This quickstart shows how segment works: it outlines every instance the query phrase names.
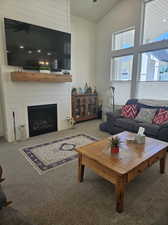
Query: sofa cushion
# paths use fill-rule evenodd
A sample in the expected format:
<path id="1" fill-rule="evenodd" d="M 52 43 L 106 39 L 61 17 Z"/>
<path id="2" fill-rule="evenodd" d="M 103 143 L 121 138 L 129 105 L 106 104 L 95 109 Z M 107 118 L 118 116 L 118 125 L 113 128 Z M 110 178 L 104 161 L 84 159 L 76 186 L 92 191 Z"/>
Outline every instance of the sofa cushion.
<path id="1" fill-rule="evenodd" d="M 107 115 L 107 121 L 113 121 L 117 118 L 121 117 L 121 110 L 117 110 L 114 112 L 109 112 L 105 115 Z"/>
<path id="2" fill-rule="evenodd" d="M 138 112 L 137 107 L 137 105 L 132 104 L 130 105 L 124 105 L 122 108 L 121 116 L 126 117 L 124 118 L 134 119 L 136 116 Z"/>
<path id="3" fill-rule="evenodd" d="M 124 130 L 132 131 L 133 132 L 137 132 L 137 131 L 139 127 L 139 122 L 138 124 L 135 120 L 131 119 L 123 118 L 119 118 L 114 121 L 114 125 L 123 129 Z"/>
<path id="4" fill-rule="evenodd" d="M 152 123 L 152 121 L 156 113 L 157 109 L 142 108 L 141 108 L 138 114 L 135 119 L 143 122 Z"/>
<path id="5" fill-rule="evenodd" d="M 159 125 L 161 125 L 165 123 L 166 122 L 168 122 L 168 110 L 162 109 L 159 110 L 159 111 L 155 116 L 153 120 L 153 123 Z"/>
<path id="6" fill-rule="evenodd" d="M 158 125 L 147 123 L 139 123 L 140 128 L 141 127 L 144 127 L 145 129 L 145 133 L 148 137 L 148 134 L 150 136 L 157 137 L 158 133 L 159 135 L 159 131 L 160 127 Z"/>

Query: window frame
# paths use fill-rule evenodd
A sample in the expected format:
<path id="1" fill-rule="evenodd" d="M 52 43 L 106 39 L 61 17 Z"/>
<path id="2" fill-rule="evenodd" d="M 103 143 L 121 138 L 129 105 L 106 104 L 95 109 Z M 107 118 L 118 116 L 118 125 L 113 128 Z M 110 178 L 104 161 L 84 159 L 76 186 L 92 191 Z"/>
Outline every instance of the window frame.
<path id="1" fill-rule="evenodd" d="M 141 40 L 140 44 L 143 45 L 149 45 L 153 43 L 154 43 L 154 44 L 158 42 L 161 43 L 165 41 L 168 42 L 168 39 L 166 40 L 167 39 L 163 40 L 154 42 L 144 43 L 144 39 L 143 41 L 144 36 L 144 32 L 145 28 L 144 29 L 145 21 L 145 10 L 146 4 L 150 3 L 151 2 L 156 0 L 140 0 L 142 1 L 141 8 L 141 19 L 140 17 L 141 21 Z"/>
<path id="2" fill-rule="evenodd" d="M 142 80 L 141 79 L 141 69 L 143 68 L 140 68 L 140 72 L 138 78 L 138 82 L 159 82 L 163 83 L 164 81 L 164 83 L 168 82 L 168 78 L 167 80 L 158 80 L 160 79 L 156 80 L 144 80 L 146 81 Z M 142 52 L 140 53 L 140 57 L 142 60 L 142 54 L 144 54 L 148 52 L 158 51 L 161 50 L 166 50 L 164 49 L 168 50 L 168 46 L 167 48 L 165 48 L 157 50 Z M 142 66 L 142 62 L 140 60 L 140 66 Z"/>
<path id="3" fill-rule="evenodd" d="M 125 29 L 121 29 L 123 30 L 117 31 L 112 33 L 112 42 L 111 51 L 116 51 L 120 50 L 129 49 L 133 48 L 135 46 L 132 47 L 119 49 L 115 49 L 116 45 L 115 47 L 115 42 L 116 38 L 115 40 L 116 35 L 117 35 L 130 31 L 134 30 L 134 41 L 133 39 L 135 45 L 135 26 L 132 26 Z"/>
<path id="4" fill-rule="evenodd" d="M 130 56 L 132 56 L 132 60 L 135 60 L 134 59 L 134 55 L 132 54 L 128 54 L 130 55 L 119 56 L 111 58 L 111 70 L 110 71 L 111 77 L 110 81 L 117 82 L 130 82 L 132 79 L 132 74 L 131 75 L 131 79 L 126 80 L 122 79 L 123 80 L 117 79 L 115 79 L 115 68 L 114 63 L 115 65 L 115 60 L 116 58 L 120 58 Z M 132 68 L 133 66 L 133 61 L 132 62 Z M 132 73 L 132 71 L 130 72 Z"/>
<path id="5" fill-rule="evenodd" d="M 132 98 L 136 97 L 138 83 L 141 82 L 161 82 L 168 83 L 168 81 L 161 81 L 157 80 L 149 81 L 142 81 L 140 80 L 141 62 L 141 54 L 148 52 L 155 51 L 168 48 L 168 40 L 164 40 L 156 42 L 148 43 L 143 44 L 144 28 L 145 14 L 145 10 L 146 4 L 150 2 L 156 0 L 141 0 L 140 4 L 140 8 L 138 17 L 137 22 L 133 27 L 135 28 L 134 47 L 124 49 L 116 50 L 112 50 L 113 48 L 111 47 L 111 53 L 110 60 L 112 61 L 113 58 L 118 57 L 133 55 L 133 61 L 132 78 L 130 82 L 131 82 L 131 90 L 130 97 Z M 114 80 L 113 77 L 111 68 L 110 69 L 110 81 L 113 82 L 127 82 L 129 81 L 121 80 Z M 114 34 L 123 32 L 125 29 L 125 31 L 132 27 L 129 27 L 122 30 L 114 32 L 112 33 Z M 110 64 L 110 68 L 111 66 L 112 67 L 111 63 Z M 113 34 L 112 36 L 113 39 Z M 113 40 L 112 43 L 113 45 Z"/>

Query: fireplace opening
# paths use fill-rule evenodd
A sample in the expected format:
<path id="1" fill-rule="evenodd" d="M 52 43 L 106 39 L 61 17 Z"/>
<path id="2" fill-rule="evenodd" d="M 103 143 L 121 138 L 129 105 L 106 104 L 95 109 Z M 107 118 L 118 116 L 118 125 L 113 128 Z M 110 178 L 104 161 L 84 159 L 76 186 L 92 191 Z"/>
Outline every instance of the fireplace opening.
<path id="1" fill-rule="evenodd" d="M 29 136 L 31 137 L 51 132 L 57 131 L 57 105 L 55 104 L 50 104 L 48 105 L 29 106 L 28 109 L 28 113 L 29 131 Z"/>

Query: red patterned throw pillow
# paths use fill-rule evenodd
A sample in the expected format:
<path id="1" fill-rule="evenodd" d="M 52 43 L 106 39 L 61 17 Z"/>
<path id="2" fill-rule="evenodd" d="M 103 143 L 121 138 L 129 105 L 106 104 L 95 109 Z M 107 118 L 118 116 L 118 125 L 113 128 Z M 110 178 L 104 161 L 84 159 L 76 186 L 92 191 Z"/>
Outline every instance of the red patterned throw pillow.
<path id="1" fill-rule="evenodd" d="M 153 120 L 153 123 L 159 125 L 160 125 L 166 122 L 167 121 L 168 123 L 168 110 L 162 109 L 159 110 L 159 111 L 155 116 Z"/>
<path id="2" fill-rule="evenodd" d="M 137 105 L 127 104 L 129 105 L 124 105 L 122 108 L 121 116 L 126 117 L 124 118 L 134 119 L 136 116 L 138 112 Z"/>

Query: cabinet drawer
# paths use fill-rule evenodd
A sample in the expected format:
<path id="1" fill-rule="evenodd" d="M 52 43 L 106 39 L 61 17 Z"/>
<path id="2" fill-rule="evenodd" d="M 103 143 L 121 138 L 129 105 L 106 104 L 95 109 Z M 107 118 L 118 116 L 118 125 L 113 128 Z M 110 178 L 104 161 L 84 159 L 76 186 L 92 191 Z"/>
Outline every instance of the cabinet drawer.
<path id="1" fill-rule="evenodd" d="M 128 173 L 128 182 L 129 182 L 135 178 L 135 177 L 139 175 L 147 168 L 148 168 L 149 164 L 148 166 L 148 161 L 143 162 L 141 165 L 140 165 Z"/>
<path id="2" fill-rule="evenodd" d="M 165 156 L 166 152 L 167 151 L 163 151 L 161 152 L 149 159 L 149 166 L 153 165 L 154 163 L 158 161 Z"/>

